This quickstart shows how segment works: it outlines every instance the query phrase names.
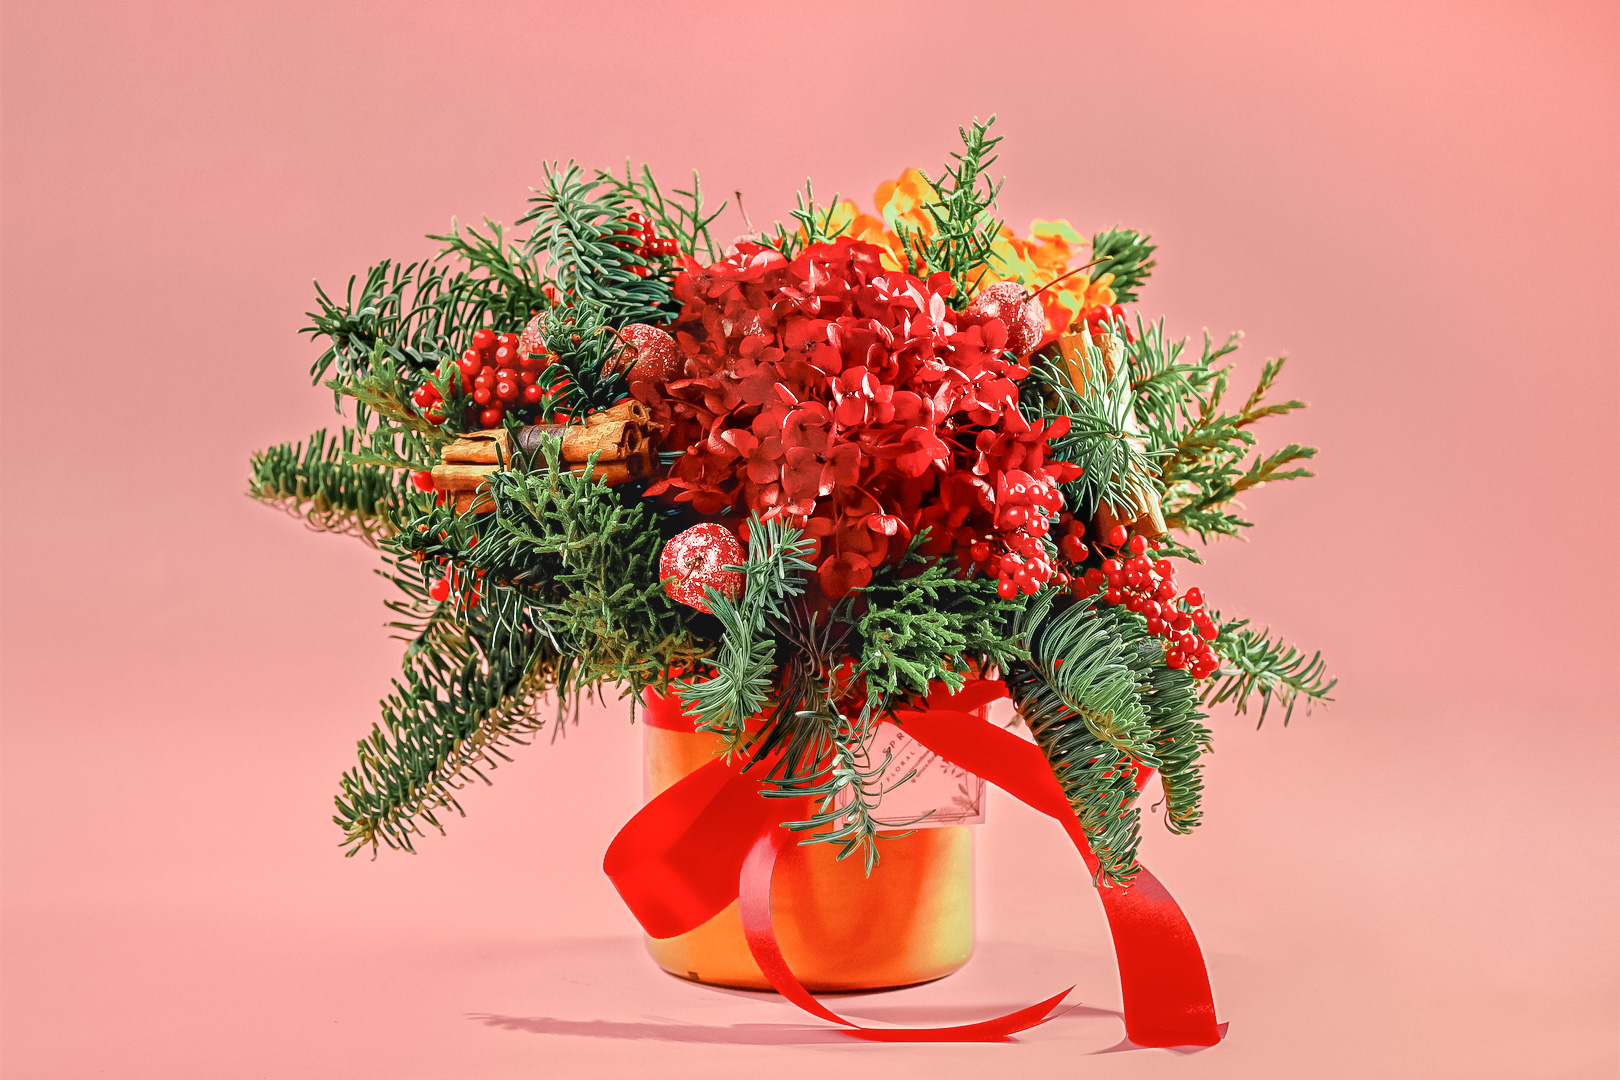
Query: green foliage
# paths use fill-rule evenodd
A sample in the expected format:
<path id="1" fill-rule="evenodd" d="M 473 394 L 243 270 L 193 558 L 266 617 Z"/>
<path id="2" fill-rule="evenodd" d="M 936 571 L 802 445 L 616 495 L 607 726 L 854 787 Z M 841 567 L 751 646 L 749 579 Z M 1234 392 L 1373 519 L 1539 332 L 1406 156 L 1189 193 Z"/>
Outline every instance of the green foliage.
<path id="1" fill-rule="evenodd" d="M 465 264 L 464 289 L 480 299 L 479 319 L 499 332 L 514 332 L 528 322 L 532 315 L 547 308 L 550 302 L 544 291 L 546 281 L 536 260 L 524 251 L 526 246 L 508 238 L 504 226 L 486 218 L 484 234 L 471 227 L 462 230 L 453 218 L 450 233 L 428 237 L 446 244 L 436 261 L 457 260 Z M 472 312 L 462 312 L 463 320 L 458 327 L 457 342 L 464 347 L 476 325 L 468 326 L 464 317 Z"/>
<path id="2" fill-rule="evenodd" d="M 708 588 L 704 596 L 722 631 L 712 676 L 680 684 L 679 695 L 700 730 L 719 732 L 733 749 L 742 746 L 745 722 L 766 707 L 771 697 L 777 660 L 773 628 L 789 619 L 788 604 L 803 592 L 802 574 L 814 568 L 804 557 L 813 549 L 813 542 L 779 520 L 762 522 L 757 516 L 751 520 L 748 558 L 739 570 L 746 576 L 743 590 L 735 600 Z"/>
<path id="3" fill-rule="evenodd" d="M 868 711 L 883 712 L 903 696 L 928 694 L 931 683 L 943 682 L 953 693 L 961 688 L 972 666 L 1002 666 L 1027 656 L 1009 629 L 1010 620 L 1025 607 L 1025 598 L 1002 599 L 997 592 L 997 580 L 982 576 L 964 580 L 944 559 L 930 560 L 918 553 L 929 532 L 925 529 L 914 538 L 900 563 L 882 566 L 860 594 L 863 611 L 852 619 L 858 644 L 857 674 L 865 679 Z"/>
<path id="4" fill-rule="evenodd" d="M 710 227 L 727 205 L 724 201 L 711 213 L 705 213 L 699 175 L 693 171 L 690 190 L 675 189 L 666 197 L 648 166 L 643 165 L 639 173 L 635 173 L 627 160 L 623 179 L 603 170 L 597 173 L 597 179 L 615 190 L 625 199 L 636 203 L 652 221 L 659 235 L 674 239 L 683 252 L 708 263 L 716 262 L 723 256 L 710 233 Z"/>
<path id="5" fill-rule="evenodd" d="M 636 230 L 629 218 L 631 196 L 615 179 L 605 174 L 589 176 L 572 161 L 566 167 L 546 166 L 545 185 L 530 198 L 531 207 L 518 224 L 532 223 L 533 230 L 525 245 L 524 255 L 532 260 L 543 255 L 562 302 L 595 304 L 609 315 L 615 326 L 638 322 L 663 322 L 675 311 L 669 283 L 655 273 L 639 277 L 633 267 L 655 272 L 660 266 L 619 245 Z"/>
<path id="6" fill-rule="evenodd" d="M 539 383 L 550 388 L 539 405 L 540 412 L 546 415 L 558 409 L 578 418 L 609 407 L 629 394 L 624 371 L 628 366 L 621 359 L 623 348 L 606 307 L 593 301 L 585 300 L 571 305 L 558 307 L 547 313 L 542 325 L 544 345 L 552 359 L 541 373 Z"/>
<path id="7" fill-rule="evenodd" d="M 509 590 L 492 583 L 483 587 L 479 600 L 469 602 L 466 592 L 441 606 L 428 599 L 421 569 L 406 554 L 397 555 L 391 577 L 407 597 L 394 609 L 407 617 L 394 625 L 413 633 L 418 645 L 407 654 L 401 677 L 393 681 L 393 692 L 381 702 L 381 719 L 358 745 L 358 764 L 342 775 L 334 820 L 343 830 L 346 855 L 382 845 L 410 852 L 424 825 L 443 831 L 443 812 L 463 813 L 455 794 L 474 778 L 488 782 L 486 773 L 509 759 L 505 751 L 542 728 L 546 722 L 537 715 L 538 698 L 550 682 L 554 660 L 544 634 L 534 626 L 514 626 L 496 615 L 499 594 Z M 460 522 L 447 522 L 459 540 L 467 537 Z M 453 619 L 442 619 L 439 613 L 450 604 L 458 608 Z"/>
<path id="8" fill-rule="evenodd" d="M 564 472 L 554 440 L 543 451 L 544 465 L 526 473 L 523 461 L 490 477 L 496 513 L 457 515 L 445 507 L 426 506 L 391 540 L 396 570 L 390 575 L 406 598 L 389 605 L 399 618 L 392 624 L 409 643 L 402 677 L 382 706 L 382 721 L 360 745 L 360 763 L 342 778 L 337 817 L 352 852 L 379 843 L 408 850 L 424 823 L 443 829 L 435 812 L 459 808 L 454 792 L 507 757 L 505 751 L 545 725 L 535 714 L 541 695 L 555 694 L 558 710 L 607 681 L 638 695 L 646 686 L 665 686 L 670 666 L 700 664 L 709 649 L 692 635 L 684 613 L 664 593 L 656 570 L 663 539 L 651 509 L 582 473 Z M 449 570 L 456 589 L 451 599 L 435 605 L 426 595 L 427 581 Z"/>
<path id="9" fill-rule="evenodd" d="M 1197 823 L 1200 791 L 1198 756 L 1209 747 L 1210 732 L 1199 724 L 1193 680 L 1186 672 L 1167 669 L 1160 644 L 1148 634 L 1141 618 L 1117 606 L 1094 607 L 1091 600 L 1071 603 L 1054 612 L 1055 604 L 1045 599 L 1032 607 L 1025 628 L 1031 658 L 1006 670 L 1009 691 L 1069 798 L 1099 864 L 1099 883 L 1127 884 L 1134 878 L 1140 825 L 1135 780 L 1138 764 L 1159 769 L 1164 778 L 1170 828 L 1185 832 Z"/>
<path id="10" fill-rule="evenodd" d="M 1134 230 L 1116 228 L 1095 234 L 1092 243 L 1092 259 L 1097 260 L 1090 273 L 1090 279 L 1096 282 L 1104 273 L 1112 273 L 1114 277 L 1111 287 L 1119 304 L 1135 303 L 1138 298 L 1137 290 L 1150 275 L 1157 263 L 1151 258 L 1157 246 L 1151 243 L 1150 237 Z"/>
<path id="11" fill-rule="evenodd" d="M 1190 364 L 1180 360 L 1185 341 L 1166 342 L 1161 323 L 1145 326 L 1139 320 L 1137 337 L 1126 348 L 1127 366 L 1136 396 L 1136 414 L 1151 450 L 1159 455 L 1159 482 L 1165 493 L 1165 519 L 1168 526 L 1195 532 L 1206 542 L 1210 536 L 1233 535 L 1251 524 L 1232 511 L 1232 503 L 1240 494 L 1264 483 L 1312 476 L 1308 469 L 1286 467 L 1315 456 L 1315 449 L 1291 443 L 1269 454 L 1251 454 L 1257 440 L 1249 428 L 1260 420 L 1306 407 L 1301 401 L 1266 402 L 1267 397 L 1287 358 L 1267 359 L 1253 392 L 1236 412 L 1222 408 L 1232 369 L 1216 362 L 1236 349 L 1237 334 L 1216 348 L 1206 333 L 1200 358 Z"/>
<path id="12" fill-rule="evenodd" d="M 839 196 L 835 194 L 830 204 L 823 206 L 816 202 L 811 183 L 807 181 L 803 192 L 796 194 L 796 206 L 790 215 L 798 226 L 791 231 L 780 222 L 774 224 L 771 231 L 758 237 L 758 242 L 763 246 L 775 249 L 791 260 L 811 245 L 832 242 L 845 233 L 850 223 L 837 224 Z"/>
<path id="13" fill-rule="evenodd" d="M 951 155 L 953 160 L 938 178 L 922 175 L 936 193 L 936 199 L 923 205 L 934 225 L 929 236 L 919 230 L 900 224 L 897 231 L 908 260 L 908 270 L 917 275 L 946 272 L 955 286 L 954 298 L 965 305 L 977 290 L 979 282 L 995 255 L 993 248 L 1003 222 L 991 214 L 1002 182 L 991 182 L 983 174 L 995 162 L 994 149 L 1001 139 L 987 135 L 996 118 L 992 116 L 984 124 L 974 120 L 969 127 L 959 129 L 965 151 Z"/>
<path id="14" fill-rule="evenodd" d="M 1308 711 L 1312 704 L 1331 702 L 1329 695 L 1338 680 L 1326 681 L 1325 664 L 1319 651 L 1307 657 L 1295 648 L 1271 637 L 1270 632 L 1248 629 L 1249 620 L 1221 620 L 1218 612 L 1210 611 L 1220 631 L 1212 646 L 1224 662 L 1223 669 L 1204 687 L 1203 700 L 1209 706 L 1231 701 L 1237 714 L 1246 713 L 1251 695 L 1259 694 L 1261 724 L 1274 697 L 1284 708 L 1284 724 L 1288 722 L 1298 701 L 1303 697 Z"/>
<path id="15" fill-rule="evenodd" d="M 1068 505 L 1081 508 L 1087 518 L 1103 503 L 1114 507 L 1137 506 L 1158 495 L 1158 463 L 1164 452 L 1149 450 L 1135 431 L 1137 393 L 1125 368 L 1108 375 L 1101 350 L 1089 343 L 1080 362 L 1082 386 L 1077 387 L 1063 358 L 1054 355 L 1036 356 L 1031 365 L 1033 378 L 1026 381 L 1034 399 L 1025 403 L 1026 413 L 1068 417 L 1071 426 L 1064 436 L 1051 440 L 1053 458 L 1082 466 L 1082 476 L 1063 486 Z"/>
<path id="16" fill-rule="evenodd" d="M 342 457 L 353 450 L 354 432 L 344 429 L 340 438 L 329 439 L 324 428 L 312 434 L 306 442 L 280 444 L 254 454 L 250 462 L 249 496 L 303 520 L 314 530 L 355 536 L 374 546 L 394 532 L 393 520 L 412 499 L 406 475 L 394 470 L 345 462 Z"/>

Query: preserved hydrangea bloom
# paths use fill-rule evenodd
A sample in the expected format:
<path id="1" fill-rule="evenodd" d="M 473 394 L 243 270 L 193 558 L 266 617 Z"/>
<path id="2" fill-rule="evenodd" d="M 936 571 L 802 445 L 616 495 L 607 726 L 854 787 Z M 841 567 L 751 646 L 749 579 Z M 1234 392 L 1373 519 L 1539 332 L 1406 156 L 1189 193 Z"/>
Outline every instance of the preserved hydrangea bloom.
<path id="1" fill-rule="evenodd" d="M 1025 555 L 1039 550 L 1039 536 L 1026 527 L 1031 514 L 1005 513 L 1013 505 L 1062 506 L 1057 485 L 1079 474 L 1076 466 L 1046 460 L 1048 440 L 1066 432 L 1066 420 L 1031 424 L 1017 408 L 1017 383 L 1029 373 L 1005 354 L 1007 330 L 998 319 L 956 313 L 944 303 L 952 284 L 942 273 L 925 280 L 883 266 L 879 248 L 848 238 L 809 247 L 792 262 L 776 251 L 750 244 L 711 267 L 688 261 L 674 288 L 683 309 L 672 330 L 685 358 L 681 378 L 632 380 L 632 390 L 666 431 L 666 443 L 687 448 L 667 477 L 648 488 L 712 518 L 729 510 L 786 518 L 815 540 L 820 588 L 834 599 L 869 582 L 873 568 L 900 554 L 919 529 L 930 529 L 925 551 L 936 556 L 956 548 L 965 567 L 967 546 L 984 539 Z"/>

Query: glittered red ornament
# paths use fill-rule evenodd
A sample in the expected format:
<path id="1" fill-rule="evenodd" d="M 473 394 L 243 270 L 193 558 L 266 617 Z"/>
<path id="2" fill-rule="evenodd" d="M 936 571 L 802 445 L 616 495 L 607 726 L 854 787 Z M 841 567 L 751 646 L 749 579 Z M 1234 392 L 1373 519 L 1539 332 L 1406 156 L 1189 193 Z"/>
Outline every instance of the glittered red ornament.
<path id="1" fill-rule="evenodd" d="M 1021 357 L 1032 351 L 1045 334 L 1046 316 L 1040 302 L 1018 282 L 1002 281 L 987 286 L 976 295 L 966 310 L 966 314 L 973 317 L 994 318 L 1000 320 L 1007 329 L 1006 349 Z"/>
<path id="2" fill-rule="evenodd" d="M 635 350 L 634 358 L 627 372 L 627 379 L 641 381 L 652 380 L 665 382 L 683 378 L 685 359 L 675 339 L 664 330 L 644 324 L 630 324 L 619 330 L 619 339 L 626 346 Z"/>
<path id="3" fill-rule="evenodd" d="M 672 599 L 707 613 L 711 611 L 704 597 L 704 587 L 713 589 L 734 600 L 742 591 L 745 579 L 741 573 L 724 569 L 727 565 L 742 565 L 745 560 L 744 550 L 737 536 L 720 524 L 710 522 L 697 525 L 682 532 L 667 542 L 660 558 L 660 575 L 665 581 L 665 591 Z"/>

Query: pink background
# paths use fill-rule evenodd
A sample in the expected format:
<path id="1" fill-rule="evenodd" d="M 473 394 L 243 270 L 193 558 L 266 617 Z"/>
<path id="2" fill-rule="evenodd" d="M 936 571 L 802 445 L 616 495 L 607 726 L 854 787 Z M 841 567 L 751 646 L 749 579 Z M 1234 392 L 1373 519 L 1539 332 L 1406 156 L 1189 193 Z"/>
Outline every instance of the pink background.
<path id="1" fill-rule="evenodd" d="M 1610 1077 L 1617 1064 L 1614 481 L 1617 19 L 1614 4 L 708 4 L 7 3 L 4 14 L 3 753 L 3 1072 L 6 1077 L 465 1077 L 875 1074 L 1316 1077 Z M 297 335 L 315 278 L 334 286 L 378 256 L 417 257 L 450 217 L 514 219 L 547 158 L 647 159 L 670 181 L 696 166 L 716 194 L 742 188 L 756 223 L 784 212 L 802 179 L 861 199 L 907 164 L 937 165 L 967 117 L 999 113 L 1007 217 L 1148 228 L 1165 246 L 1143 307 L 1179 333 L 1248 329 L 1243 369 L 1289 350 L 1287 389 L 1316 404 L 1263 434 L 1321 445 L 1319 480 L 1254 497 L 1251 542 L 1222 544 L 1196 579 L 1223 604 L 1326 651 L 1341 682 L 1336 705 L 1287 727 L 1220 716 L 1205 828 L 1185 840 L 1150 829 L 1145 857 L 1189 910 L 1209 957 L 1228 1043 L 1202 1054 L 1118 1052 L 1117 992 L 1100 911 L 1056 830 L 998 795 L 980 839 L 981 948 L 968 970 L 935 986 L 844 1002 L 853 1015 L 888 1020 L 966 1019 L 1076 983 L 1081 1008 L 1009 1045 L 888 1047 L 851 1042 L 769 998 L 701 989 L 657 974 L 598 865 L 605 842 L 638 803 L 638 734 L 612 709 L 514 762 L 415 858 L 341 859 L 329 801 L 396 663 L 371 553 L 353 541 L 309 535 L 242 496 L 249 451 L 332 422 L 303 373 L 316 348 Z"/>

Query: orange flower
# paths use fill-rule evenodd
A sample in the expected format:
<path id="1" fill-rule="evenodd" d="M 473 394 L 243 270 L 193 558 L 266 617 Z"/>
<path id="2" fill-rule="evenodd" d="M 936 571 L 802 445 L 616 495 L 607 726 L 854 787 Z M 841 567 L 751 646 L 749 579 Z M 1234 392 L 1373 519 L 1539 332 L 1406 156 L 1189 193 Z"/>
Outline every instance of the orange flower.
<path id="1" fill-rule="evenodd" d="M 887 270 L 906 270 L 906 255 L 898 233 L 902 228 L 925 239 L 933 235 L 934 223 L 925 206 L 938 197 L 936 191 L 919 170 L 909 167 L 895 180 L 880 184 L 874 194 L 876 216 L 864 214 L 852 200 L 840 200 L 833 206 L 832 231 L 882 249 L 881 263 Z M 1071 264 L 1077 267 L 1086 263 L 1091 244 L 1065 220 L 1032 222 L 1027 239 L 1018 236 L 1004 225 L 992 247 L 997 259 L 981 271 L 973 284 L 975 289 L 1002 280 L 1016 281 L 1035 292 L 1068 274 Z M 1083 272 L 1067 278 L 1039 295 L 1053 332 L 1065 332 L 1085 314 L 1115 305 L 1117 298 L 1110 286 L 1114 275 L 1104 273 L 1094 282 Z"/>

